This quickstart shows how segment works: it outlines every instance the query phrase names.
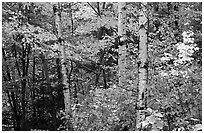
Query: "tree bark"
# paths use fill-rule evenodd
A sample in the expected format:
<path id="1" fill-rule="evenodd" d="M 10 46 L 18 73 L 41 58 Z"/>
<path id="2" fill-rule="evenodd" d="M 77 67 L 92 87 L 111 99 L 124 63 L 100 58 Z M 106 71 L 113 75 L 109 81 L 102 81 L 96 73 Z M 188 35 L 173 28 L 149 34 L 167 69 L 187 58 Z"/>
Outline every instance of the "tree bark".
<path id="1" fill-rule="evenodd" d="M 102 34 L 103 30 L 101 27 L 101 17 L 100 4 L 101 3 L 97 2 L 97 10 L 98 18 L 97 22 L 98 32 L 98 44 L 99 42 L 102 38 Z M 101 72 L 103 68 L 100 67 L 96 75 L 95 84 L 95 86 L 97 86 L 100 78 Z M 100 50 L 101 54 L 99 55 L 100 57 L 99 61 L 101 65 L 105 54 L 103 50 Z"/>
<path id="2" fill-rule="evenodd" d="M 40 55 L 40 57 L 42 61 L 43 69 L 46 79 L 47 84 L 47 88 L 49 92 L 50 98 L 50 102 L 52 103 L 51 106 L 52 104 L 51 109 L 52 109 L 51 112 L 53 124 L 53 130 L 57 130 L 56 121 L 56 112 L 54 100 L 54 97 L 52 93 L 52 89 L 50 80 L 48 70 L 48 64 L 46 58 L 45 60 L 45 56 L 42 52 Z"/>
<path id="3" fill-rule="evenodd" d="M 144 113 L 146 98 L 146 93 L 147 87 L 148 73 L 147 75 L 148 69 L 148 54 L 147 37 L 147 29 L 148 27 L 147 22 L 148 22 L 146 14 L 146 3 L 141 3 L 142 8 L 141 8 L 139 20 L 139 27 L 140 25 L 139 34 L 140 40 L 139 44 L 139 48 L 138 65 L 138 81 L 137 106 L 136 105 L 137 112 L 136 125 L 136 130 L 141 130 L 141 126 L 143 125 L 139 124 L 139 123 L 145 120 L 145 111 Z"/>
<path id="4" fill-rule="evenodd" d="M 61 59 L 61 63 L 60 61 L 61 67 L 61 83 L 63 87 L 64 100 L 65 110 L 66 115 L 70 117 L 68 118 L 71 118 L 71 99 L 69 87 L 68 83 L 66 67 L 65 63 L 66 63 L 65 51 L 64 42 L 62 38 L 61 23 L 61 8 L 60 3 L 53 5 L 53 9 L 55 20 L 55 27 L 56 35 L 58 39 L 58 45 L 60 53 L 60 55 L 59 59 Z M 70 122 L 67 128 L 69 129 L 67 130 L 73 130 L 73 128 L 71 122 Z"/>
<path id="5" fill-rule="evenodd" d="M 104 68 L 103 71 L 103 77 L 104 85 L 104 89 L 107 89 L 107 83 L 106 76 L 106 72 Z"/>
<path id="6" fill-rule="evenodd" d="M 26 118 L 26 92 L 27 86 L 26 88 L 27 82 L 27 80 L 25 79 L 23 79 L 21 83 L 21 89 L 22 87 L 21 95 L 22 93 L 21 104 L 22 109 L 21 120 L 21 130 L 27 130 L 26 123 L 25 124 Z M 23 49 L 22 54 L 22 58 L 21 56 L 22 62 L 22 69 L 23 73 L 22 74 L 22 78 L 25 78 L 27 76 L 28 76 L 29 59 L 29 56 L 31 48 L 30 44 L 25 44 L 25 46 L 26 46 L 24 50 L 24 45 L 23 47 L 24 44 L 22 44 Z"/>
<path id="7" fill-rule="evenodd" d="M 32 72 L 33 70 L 32 75 L 33 84 L 32 89 L 32 107 L 33 105 L 32 109 L 33 107 L 33 112 L 32 116 L 33 118 L 36 117 L 36 109 L 34 101 L 35 101 L 35 96 L 36 98 L 35 93 L 35 72 L 36 66 L 35 68 L 36 64 L 36 60 L 34 56 L 33 59 L 33 68 Z"/>
<path id="8" fill-rule="evenodd" d="M 126 36 L 126 31 L 125 27 L 126 23 L 126 18 L 125 7 L 126 3 L 124 2 L 119 2 L 118 5 L 118 28 L 119 44 L 119 51 L 118 49 L 119 55 L 118 60 L 119 74 L 118 72 L 119 78 L 119 86 L 125 86 L 126 84 L 126 75 L 125 77 L 126 73 L 126 46 L 125 42 Z"/>
<path id="9" fill-rule="evenodd" d="M 11 105 L 11 109 L 13 113 L 13 122 L 14 130 L 16 131 L 20 131 L 21 129 L 21 124 L 20 117 L 21 113 L 20 108 L 18 105 L 18 102 L 15 96 L 15 95 L 14 91 L 9 92 L 9 90 L 6 91 L 9 101 L 10 105 Z M 12 80 L 8 65 L 6 65 L 6 68 L 7 78 L 5 78 L 5 81 L 10 81 Z M 6 62 L 7 61 L 5 51 L 6 50 L 2 49 L 3 59 Z M 10 88 L 13 89 L 15 88 Z"/>

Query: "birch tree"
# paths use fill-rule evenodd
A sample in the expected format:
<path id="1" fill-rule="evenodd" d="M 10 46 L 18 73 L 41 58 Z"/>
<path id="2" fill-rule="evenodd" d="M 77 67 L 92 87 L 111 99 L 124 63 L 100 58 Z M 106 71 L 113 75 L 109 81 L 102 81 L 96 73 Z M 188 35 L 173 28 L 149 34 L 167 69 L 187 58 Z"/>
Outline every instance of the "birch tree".
<path id="1" fill-rule="evenodd" d="M 145 118 L 145 113 L 144 113 L 146 92 L 147 87 L 148 71 L 148 54 L 147 37 L 147 26 L 148 28 L 147 22 L 146 7 L 146 3 L 141 3 L 141 9 L 139 15 L 139 27 L 140 25 L 139 32 L 139 41 L 140 39 L 139 46 L 138 64 L 138 84 L 137 101 L 137 116 L 136 120 L 137 128 L 135 129 L 140 130 L 141 126 L 139 123 L 143 121 Z"/>
<path id="2" fill-rule="evenodd" d="M 53 6 L 53 10 L 55 19 L 55 25 L 56 35 L 58 39 L 58 46 L 60 53 L 59 59 L 61 59 L 60 63 L 61 67 L 61 83 L 63 87 L 64 101 L 65 108 L 65 112 L 67 116 L 71 117 L 71 100 L 69 86 L 67 80 L 68 82 L 67 76 L 67 72 L 65 63 L 66 59 L 65 54 L 65 49 L 64 42 L 62 38 L 61 23 L 62 23 L 61 20 L 61 7 L 59 3 Z M 69 126 L 68 129 L 70 128 Z"/>
<path id="3" fill-rule="evenodd" d="M 118 60 L 119 74 L 118 72 L 119 76 L 119 86 L 124 86 L 125 84 L 126 62 L 126 48 L 125 41 L 124 41 L 126 37 L 125 38 L 126 32 L 125 26 L 126 22 L 125 23 L 126 19 L 125 16 L 126 18 L 125 7 L 126 3 L 124 2 L 119 2 L 118 5 L 118 28 L 119 44 L 119 49 L 118 51 L 119 55 Z"/>

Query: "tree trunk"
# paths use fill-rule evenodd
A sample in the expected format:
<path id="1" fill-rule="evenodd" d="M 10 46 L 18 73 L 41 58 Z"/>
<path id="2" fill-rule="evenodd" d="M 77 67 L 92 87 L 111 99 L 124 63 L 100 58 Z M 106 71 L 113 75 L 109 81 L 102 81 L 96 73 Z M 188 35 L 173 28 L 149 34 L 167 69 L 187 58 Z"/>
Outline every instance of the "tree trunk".
<path id="1" fill-rule="evenodd" d="M 24 127 L 25 119 L 25 99 L 26 85 L 26 79 L 23 79 L 21 83 L 22 90 L 21 91 L 21 97 L 22 95 L 21 102 L 22 111 L 21 118 L 21 129 L 24 130 L 23 127 Z M 22 77 L 25 77 L 26 75 L 26 70 L 25 69 L 26 65 L 26 61 L 25 58 L 26 60 L 26 55 L 25 51 L 26 51 L 23 46 L 23 43 L 22 45 L 23 49 L 22 54 L 22 58 L 21 56 L 22 62 L 22 69 L 23 73 L 22 71 Z"/>
<path id="2" fill-rule="evenodd" d="M 118 52 L 119 50 L 118 64 L 119 74 L 118 72 L 119 76 L 119 86 L 125 86 L 126 84 L 126 75 L 125 77 L 126 73 L 126 46 L 125 42 L 126 36 L 126 31 L 125 27 L 126 19 L 125 7 L 126 3 L 122 2 L 119 2 L 118 5 L 118 14 L 119 12 L 118 19 L 118 28 L 119 44 L 119 48 Z"/>
<path id="3" fill-rule="evenodd" d="M 148 54 L 147 37 L 147 30 L 146 30 L 148 26 L 147 23 L 147 18 L 145 12 L 146 14 L 146 3 L 142 3 L 141 5 L 142 7 L 140 12 L 139 23 L 140 28 L 139 31 L 140 42 L 139 43 L 139 48 L 138 65 L 138 81 L 137 106 L 137 116 L 136 121 L 137 127 L 136 125 L 136 130 L 141 130 L 141 126 L 143 125 L 139 124 L 139 123 L 145 120 L 145 113 L 144 113 L 146 98 L 146 93 L 148 76 L 147 71 L 148 73 Z"/>
<path id="4" fill-rule="evenodd" d="M 96 86 L 97 86 L 99 81 L 100 76 L 103 69 L 101 66 L 96 74 L 95 85 Z M 102 49 L 101 51 L 101 54 L 98 56 L 100 56 L 99 63 L 103 65 L 103 64 L 104 60 L 103 62 L 105 53 Z"/>
<path id="5" fill-rule="evenodd" d="M 16 131 L 20 131 L 21 129 L 21 124 L 20 117 L 21 113 L 20 109 L 18 105 L 18 102 L 15 96 L 15 92 L 14 94 L 15 91 L 11 91 L 11 92 L 8 91 L 6 92 L 9 100 L 10 106 L 11 104 L 11 108 L 13 115 L 13 122 L 14 130 Z M 6 68 L 7 78 L 5 78 L 5 81 L 10 81 L 12 80 L 8 65 L 6 65 Z M 5 52 L 3 48 L 2 47 L 3 60 L 6 62 L 7 61 Z M 16 88 L 12 88 L 10 89 L 14 89 Z"/>
<path id="6" fill-rule="evenodd" d="M 97 10 L 98 14 L 97 12 L 98 16 L 97 22 L 98 32 L 98 43 L 101 43 L 99 42 L 102 38 L 102 36 L 103 30 L 101 26 L 101 17 L 100 4 L 101 3 L 97 2 Z M 97 71 L 95 82 L 95 86 L 97 86 L 99 81 L 102 69 L 103 68 L 99 68 L 98 73 Z M 100 57 L 99 62 L 101 65 L 105 54 L 103 50 L 100 50 L 101 54 L 98 56 L 100 56 L 99 59 Z"/>
<path id="7" fill-rule="evenodd" d="M 21 130 L 27 130 L 27 127 L 25 122 L 26 120 L 26 93 L 27 85 L 26 87 L 27 83 L 27 79 L 23 79 L 21 83 L 22 90 L 21 95 L 22 93 L 21 103 L 22 107 L 21 105 L 22 109 L 21 122 Z M 22 44 L 23 49 L 22 54 L 22 58 L 21 56 L 22 62 L 22 68 L 23 72 L 22 74 L 22 78 L 26 78 L 24 77 L 28 76 L 29 59 L 29 56 L 31 48 L 30 44 L 26 44 L 25 47 L 26 45 L 25 49 L 23 45 L 25 44 Z"/>
<path id="8" fill-rule="evenodd" d="M 36 60 L 34 56 L 33 58 L 33 70 L 32 77 L 33 81 L 32 92 L 32 100 L 33 112 L 32 116 L 33 118 L 36 117 L 36 109 L 34 101 L 35 101 L 35 96 L 36 98 L 35 93 L 35 72 L 36 66 L 35 68 L 36 64 Z"/>
<path id="9" fill-rule="evenodd" d="M 70 117 L 69 118 L 71 117 L 71 100 L 69 87 L 68 83 L 66 67 L 65 62 L 66 64 L 65 49 L 63 42 L 64 44 L 64 42 L 62 38 L 61 27 L 61 8 L 60 3 L 53 5 L 53 10 L 55 18 L 55 25 L 56 35 L 58 39 L 58 43 L 59 43 L 58 45 L 60 53 L 61 63 L 60 61 L 61 67 L 61 83 L 63 87 L 64 100 L 65 110 L 66 115 Z M 73 130 L 73 128 L 71 124 L 71 121 L 68 126 L 68 130 Z"/>
<path id="10" fill-rule="evenodd" d="M 106 76 L 106 72 L 104 68 L 103 71 L 103 77 L 104 85 L 104 89 L 107 89 L 107 83 Z"/>
<path id="11" fill-rule="evenodd" d="M 53 126 L 53 130 L 57 130 L 56 121 L 56 111 L 55 106 L 54 97 L 52 93 L 51 83 L 50 80 L 48 70 L 48 64 L 46 58 L 45 60 L 45 55 L 42 53 L 41 52 L 40 57 L 42 61 L 43 69 L 46 79 L 47 84 L 47 88 L 49 92 L 50 98 L 50 102 L 52 103 L 51 106 L 52 104 L 51 109 L 52 109 L 51 111 Z"/>

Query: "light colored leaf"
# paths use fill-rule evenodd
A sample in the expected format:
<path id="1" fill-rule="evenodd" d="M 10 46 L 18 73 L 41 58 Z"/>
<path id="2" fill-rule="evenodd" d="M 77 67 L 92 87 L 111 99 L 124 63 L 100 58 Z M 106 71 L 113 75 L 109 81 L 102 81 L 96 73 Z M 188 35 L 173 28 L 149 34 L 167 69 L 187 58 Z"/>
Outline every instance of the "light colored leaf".
<path id="1" fill-rule="evenodd" d="M 158 117 L 162 117 L 164 116 L 160 113 L 155 113 L 154 116 Z"/>
<path id="2" fill-rule="evenodd" d="M 156 117 L 152 115 L 148 117 L 147 116 L 146 121 L 147 121 L 152 124 L 154 124 L 156 120 L 155 118 Z"/>
<path id="3" fill-rule="evenodd" d="M 148 124 L 149 126 L 149 122 L 147 121 L 143 121 L 142 124 L 142 128 L 145 128 Z"/>
<path id="4" fill-rule="evenodd" d="M 198 131 L 202 130 L 202 124 L 197 124 L 196 126 L 195 124 L 194 131 Z"/>
<path id="5" fill-rule="evenodd" d="M 152 126 L 152 131 L 160 131 L 158 127 L 157 129 L 157 127 L 154 123 Z"/>
<path id="6" fill-rule="evenodd" d="M 146 111 L 148 111 L 150 113 L 154 112 L 153 111 L 151 108 L 147 108 Z"/>
<path id="7" fill-rule="evenodd" d="M 164 124 L 162 121 L 157 121 L 156 124 L 157 128 L 162 129 Z"/>

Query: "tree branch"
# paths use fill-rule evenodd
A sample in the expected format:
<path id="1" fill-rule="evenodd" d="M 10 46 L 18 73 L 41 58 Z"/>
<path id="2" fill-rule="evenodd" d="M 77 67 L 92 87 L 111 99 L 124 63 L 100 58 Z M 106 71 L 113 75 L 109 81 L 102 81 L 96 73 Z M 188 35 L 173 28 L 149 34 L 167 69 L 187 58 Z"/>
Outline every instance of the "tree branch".
<path id="1" fill-rule="evenodd" d="M 90 6 L 98 16 L 100 16 L 99 12 L 96 11 L 96 9 L 94 9 L 94 7 L 88 2 L 87 2 L 89 6 L 90 4 Z"/>

